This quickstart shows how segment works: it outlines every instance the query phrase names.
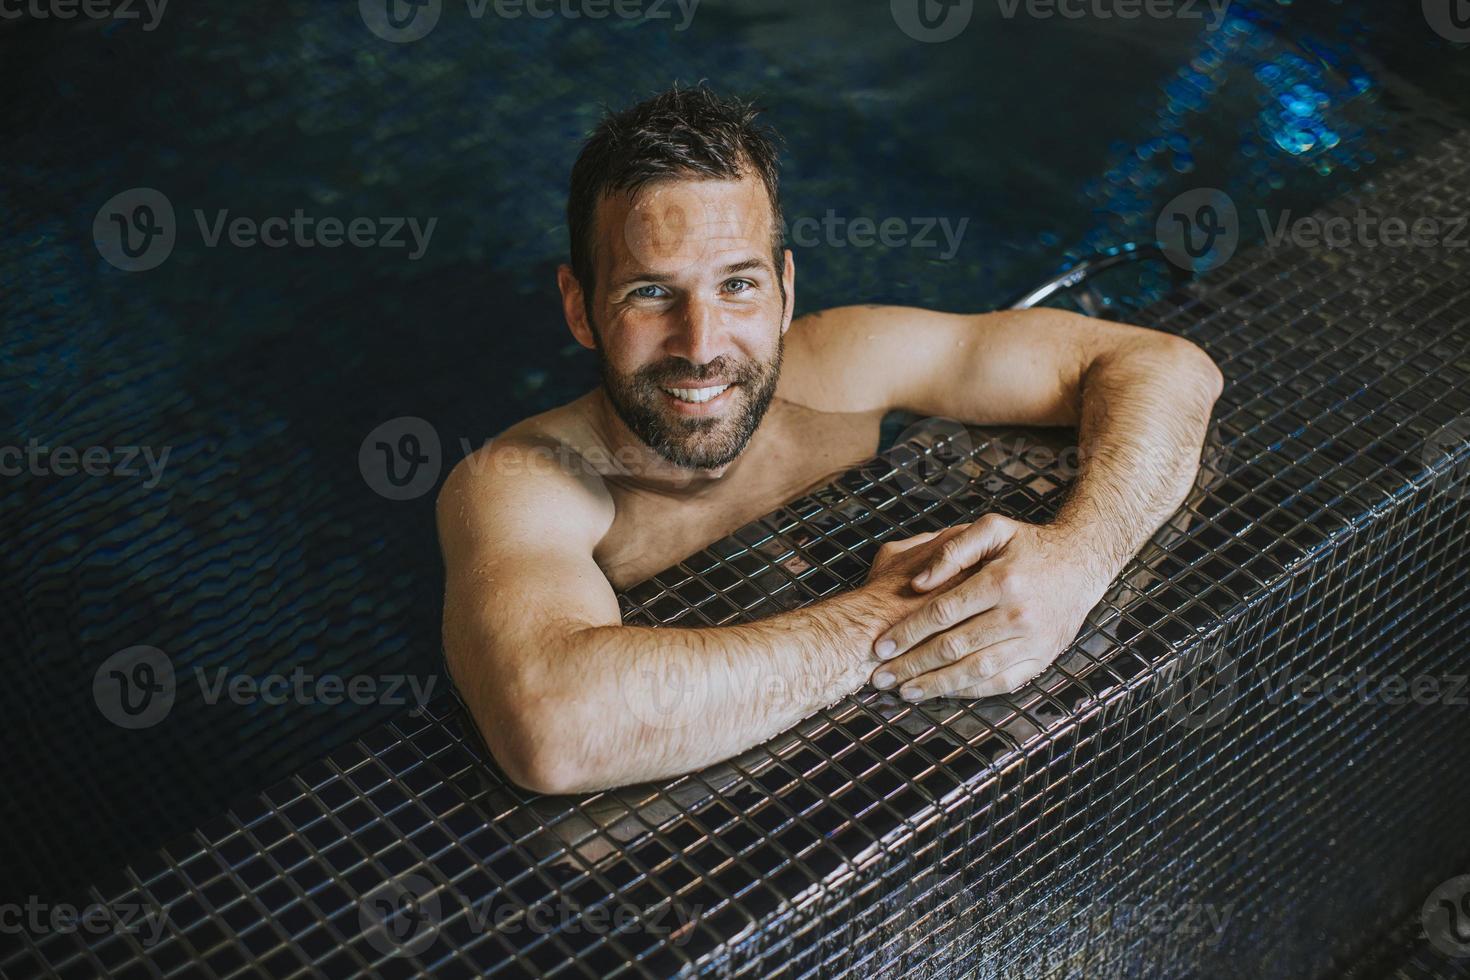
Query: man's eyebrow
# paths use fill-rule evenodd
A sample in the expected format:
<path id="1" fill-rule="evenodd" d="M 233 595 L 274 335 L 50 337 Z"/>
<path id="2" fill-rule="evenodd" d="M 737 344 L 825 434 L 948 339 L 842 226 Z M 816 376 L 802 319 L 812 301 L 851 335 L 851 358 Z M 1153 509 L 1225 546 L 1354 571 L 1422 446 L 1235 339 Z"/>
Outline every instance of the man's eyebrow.
<path id="1" fill-rule="evenodd" d="M 670 282 L 674 277 L 667 274 L 640 270 L 614 280 L 608 289 L 613 292 L 619 291 L 636 282 L 662 284 Z M 721 275 L 727 276 L 755 269 L 771 269 L 768 259 L 756 256 L 730 264 L 719 271 Z"/>
<path id="2" fill-rule="evenodd" d="M 737 273 L 754 269 L 769 269 L 767 259 L 760 257 L 753 257 L 727 266 L 723 271 L 723 275 L 732 275 Z"/>
<path id="3" fill-rule="evenodd" d="M 668 275 L 645 271 L 638 271 L 613 281 L 610 286 L 610 291 L 617 292 L 636 282 L 643 282 L 659 284 L 671 281 L 672 277 Z"/>

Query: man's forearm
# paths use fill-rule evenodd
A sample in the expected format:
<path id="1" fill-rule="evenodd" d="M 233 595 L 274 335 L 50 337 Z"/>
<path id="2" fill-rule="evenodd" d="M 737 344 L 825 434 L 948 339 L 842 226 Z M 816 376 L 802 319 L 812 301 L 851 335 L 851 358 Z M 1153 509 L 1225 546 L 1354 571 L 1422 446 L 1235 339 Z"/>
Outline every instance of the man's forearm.
<path id="1" fill-rule="evenodd" d="M 523 753 L 535 758 L 536 779 L 547 792 L 577 792 L 686 773 L 729 758 L 776 735 L 863 685 L 876 662 L 871 653 L 871 637 L 886 624 L 872 596 L 857 589 L 810 606 L 748 624 L 704 629 L 625 626 L 588 627 L 571 634 L 544 663 L 557 676 L 542 679 L 536 687 L 563 692 L 535 706 L 539 716 L 524 726 L 538 742 Z"/>
<path id="2" fill-rule="evenodd" d="M 1219 371 L 1199 349 L 1173 342 L 1128 348 L 1094 362 L 1082 379 L 1079 430 L 1079 474 L 1052 524 L 1076 536 L 1078 553 L 1101 584 L 1110 581 L 1183 502 L 1195 480 L 1212 408 L 1222 389 Z"/>

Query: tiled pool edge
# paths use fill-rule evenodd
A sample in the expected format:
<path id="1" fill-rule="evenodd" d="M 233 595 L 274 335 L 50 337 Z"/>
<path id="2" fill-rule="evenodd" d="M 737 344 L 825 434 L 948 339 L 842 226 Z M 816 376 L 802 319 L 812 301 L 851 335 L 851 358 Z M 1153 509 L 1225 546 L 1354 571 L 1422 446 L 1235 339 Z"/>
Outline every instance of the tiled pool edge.
<path id="1" fill-rule="evenodd" d="M 192 952 L 204 957 L 217 955 L 219 951 L 236 944 L 241 933 L 255 933 L 255 928 L 238 929 L 225 918 L 225 912 L 240 905 L 240 896 L 232 897 L 232 888 L 221 886 L 222 881 L 241 886 L 233 890 L 243 893 L 246 904 L 253 902 L 259 903 L 259 913 L 267 910 L 286 911 L 292 908 L 306 909 L 309 905 L 317 907 L 319 920 L 331 918 L 335 913 L 329 913 L 311 897 L 319 894 L 317 888 L 298 888 L 288 885 L 284 894 L 290 897 L 284 904 L 274 904 L 262 901 L 257 897 L 257 890 L 234 872 L 239 863 L 249 863 L 250 855 L 243 856 L 239 862 L 217 861 L 213 868 L 197 869 L 193 867 L 201 852 L 214 849 L 213 843 L 227 844 L 231 841 L 253 841 L 272 868 L 273 878 L 285 882 L 295 880 L 294 871 L 303 866 L 301 862 L 287 864 L 273 856 L 275 849 L 283 847 L 287 839 L 268 841 L 252 833 L 248 835 L 239 832 L 244 828 L 256 828 L 273 815 L 270 811 L 278 810 L 284 812 L 318 789 L 340 783 L 351 783 L 349 773 L 362 770 L 367 757 L 389 752 L 399 748 L 437 759 L 452 747 L 439 742 L 455 742 L 454 726 L 455 722 L 441 704 L 431 717 L 420 722 L 413 719 L 404 719 L 396 726 L 389 726 L 371 734 L 356 745 L 339 751 L 329 758 L 342 761 L 343 765 L 309 767 L 300 774 L 260 794 L 257 805 L 241 804 L 230 812 L 238 817 L 233 821 L 225 818 L 207 825 L 196 833 L 164 850 L 178 861 L 161 858 L 151 864 L 158 868 L 158 875 L 138 876 L 144 881 L 158 882 L 175 875 L 202 893 L 213 887 L 224 900 L 217 908 L 211 902 L 204 919 L 217 919 L 237 935 L 235 940 L 230 939 L 226 930 L 221 929 L 221 940 L 211 945 L 200 946 L 186 936 L 194 930 L 195 922 L 170 922 L 171 926 L 177 926 L 176 940 L 187 945 Z M 1283 553 L 1298 553 L 1295 560 L 1300 563 L 1291 567 L 1310 581 L 1316 583 L 1325 582 L 1329 584 L 1342 566 L 1331 564 L 1331 556 L 1345 541 L 1356 540 L 1361 534 L 1369 540 L 1364 549 L 1371 552 L 1373 548 L 1392 550 L 1392 544 L 1379 544 L 1380 536 L 1371 535 L 1374 526 L 1391 525 L 1405 518 L 1411 507 L 1423 507 L 1436 503 L 1444 505 L 1443 492 L 1431 492 L 1424 488 L 1406 491 L 1402 482 L 1385 487 L 1373 482 L 1373 478 L 1401 479 L 1401 474 L 1391 466 L 1384 466 L 1382 459 L 1374 461 L 1372 455 L 1374 448 L 1387 444 L 1382 441 L 1368 444 L 1361 443 L 1354 445 L 1349 441 L 1342 444 L 1357 453 L 1339 462 L 1339 469 L 1355 477 L 1354 481 L 1339 499 L 1350 499 L 1356 512 L 1347 514 L 1345 521 L 1341 520 L 1343 513 L 1336 505 L 1328 505 L 1315 512 L 1309 511 L 1307 517 L 1318 514 L 1317 523 L 1304 519 L 1302 514 L 1294 510 L 1291 533 L 1311 531 L 1310 537 L 1318 539 L 1314 543 L 1304 544 L 1299 541 L 1291 541 L 1286 534 L 1278 534 L 1274 528 L 1269 533 L 1278 535 L 1268 544 L 1263 544 L 1252 558 L 1269 553 L 1269 544 L 1284 542 L 1291 546 L 1278 549 Z M 732 968 L 738 967 L 737 960 L 752 965 L 770 965 L 766 959 L 780 957 L 779 934 L 783 931 L 776 922 L 782 914 L 778 907 L 775 911 L 745 916 L 746 920 L 758 923 L 758 938 L 748 946 L 741 945 L 727 946 L 736 930 L 726 931 L 723 925 L 701 923 L 696 932 L 707 932 L 705 939 L 715 941 L 715 946 L 700 954 L 698 960 L 701 966 L 715 967 L 718 959 Z M 1172 635 L 1176 630 L 1154 636 L 1162 652 L 1159 657 L 1149 657 L 1147 665 L 1140 665 L 1135 672 L 1120 679 L 1123 688 L 1115 687 L 1107 689 L 1115 692 L 1123 689 L 1123 694 L 1109 695 L 1115 702 L 1127 701 L 1129 691 L 1145 692 L 1153 684 L 1162 684 L 1171 676 L 1169 672 L 1155 674 L 1158 664 L 1165 662 L 1176 665 L 1180 656 L 1201 645 L 1198 640 L 1188 640 L 1189 632 Z M 1035 736 L 1029 741 L 1012 737 L 1010 744 L 1004 736 L 1008 720 L 973 716 L 969 712 L 956 710 L 956 718 L 972 726 L 975 733 L 985 735 L 987 743 L 992 737 L 1004 747 L 998 751 L 1005 753 L 1015 753 L 1020 745 L 1039 753 L 1063 738 L 1062 729 L 1076 730 L 1086 721 L 1086 717 L 1079 717 L 1066 713 L 1074 709 L 1068 707 L 1060 727 L 1037 726 L 1039 730 L 1044 727 L 1046 734 Z M 1221 311 L 1235 309 L 1227 304 L 1234 301 L 1229 298 L 1229 287 L 1244 280 L 1234 273 L 1237 267 L 1225 270 L 1229 275 L 1217 275 L 1186 291 L 1185 302 L 1175 300 L 1172 306 L 1177 316 L 1163 318 L 1158 325 L 1188 324 L 1189 301 L 1199 303 L 1202 297 L 1208 297 L 1212 311 L 1203 315 L 1195 324 L 1204 324 L 1219 320 Z M 809 570 L 796 575 L 776 575 L 769 590 L 764 591 L 758 601 L 779 606 L 789 597 L 801 596 L 808 602 L 833 590 L 825 583 L 812 586 L 813 573 Z M 824 529 L 811 527 L 811 521 L 818 516 L 817 511 L 807 516 L 805 507 L 788 505 L 775 512 L 769 525 L 764 525 L 772 540 L 779 534 L 801 529 L 799 534 L 809 530 L 818 531 L 802 548 L 827 540 Z M 836 870 L 823 870 L 818 862 L 792 877 L 809 879 L 804 888 L 791 889 L 786 882 L 759 882 L 772 885 L 771 892 L 775 894 L 799 895 L 809 891 L 814 884 L 825 883 L 841 873 L 844 860 L 852 860 L 843 852 L 818 852 L 828 860 L 837 859 Z M 478 947 L 482 949 L 486 946 L 485 936 L 475 937 L 468 943 L 447 945 L 448 931 L 444 937 L 425 950 L 424 966 L 434 966 L 436 973 L 452 970 L 460 950 Z M 127 937 L 116 937 L 108 942 L 92 943 L 84 953 L 80 947 L 73 950 L 82 957 L 74 962 L 111 966 L 110 961 L 104 958 L 111 947 L 121 941 L 122 947 L 116 954 L 124 962 L 129 959 L 141 959 L 145 950 L 135 944 L 128 946 Z M 1232 425 L 1237 433 L 1231 447 L 1243 446 L 1247 450 L 1256 449 L 1248 468 L 1253 468 L 1256 459 L 1269 459 L 1269 454 L 1257 447 L 1270 447 L 1278 442 L 1276 435 L 1290 430 L 1277 428 L 1258 442 L 1251 438 L 1252 429 L 1245 425 Z M 657 970 L 688 963 L 688 958 L 678 954 L 689 947 L 676 945 L 672 942 L 657 943 L 642 952 L 650 957 L 649 966 Z M 1055 496 L 1033 499 L 1024 491 L 1028 485 L 1044 474 L 1034 469 L 1020 478 L 1009 481 L 1001 480 L 1000 492 L 1012 494 L 1033 504 L 1055 503 Z M 700 800 L 709 801 L 725 795 L 725 789 L 716 789 L 713 784 L 726 780 L 727 775 L 709 779 L 702 775 L 673 783 L 686 790 L 693 788 Z M 348 958 L 340 962 L 363 970 L 371 964 L 376 969 L 392 972 L 394 962 L 407 967 L 413 960 L 413 956 L 382 959 L 339 951 Z M 843 719 L 856 719 L 861 722 L 873 722 L 870 706 L 882 700 L 871 695 L 851 699 L 856 703 L 847 705 Z M 731 554 L 712 557 L 713 563 L 704 569 L 694 568 L 693 575 L 706 576 L 709 570 L 728 564 L 728 560 L 752 552 L 752 542 L 747 541 L 726 548 Z M 437 816 L 447 818 L 456 813 L 464 813 L 471 803 L 483 804 L 487 811 L 489 798 L 483 792 L 477 795 L 472 793 L 457 802 L 447 802 L 445 808 L 437 810 Z M 543 950 L 549 961 L 549 951 L 555 950 L 560 956 L 559 962 L 566 959 L 565 954 L 576 951 L 564 943 L 562 937 L 537 936 L 527 947 L 535 946 Z M 529 950 L 516 950 L 501 954 L 500 960 L 527 968 L 543 969 L 547 966 Z M 299 931 L 292 931 L 278 924 L 278 934 L 274 944 L 284 950 L 294 946 L 305 952 L 311 952 L 306 944 L 297 941 L 297 937 L 312 931 L 309 927 Z M 1314 493 L 1312 487 L 1320 488 L 1321 480 L 1314 479 L 1283 487 L 1293 489 L 1297 495 L 1292 498 L 1311 504 L 1321 505 L 1322 501 Z M 1246 347 L 1230 352 L 1241 359 L 1247 368 L 1245 378 L 1257 376 L 1275 362 L 1266 360 L 1252 368 L 1249 353 L 1252 348 L 1248 343 Z M 837 726 L 823 722 L 811 729 L 811 733 L 798 739 L 796 752 L 800 753 L 805 746 L 801 742 L 808 740 L 813 744 L 830 732 L 842 730 Z M 304 835 L 311 827 L 320 828 L 335 820 L 335 811 L 330 801 L 323 799 L 322 803 L 328 803 L 328 820 L 324 821 L 319 817 L 310 819 L 293 833 Z M 1442 522 L 1447 526 L 1457 519 L 1463 524 L 1464 505 L 1462 500 L 1457 508 L 1443 509 L 1435 515 L 1434 520 Z M 44 948 L 48 955 L 52 948 L 61 953 L 71 944 L 65 936 L 51 936 L 37 946 L 38 951 Z M 94 898 L 110 898 L 127 894 L 139 881 L 135 881 L 116 890 L 105 885 L 95 889 Z M 426 861 L 446 853 L 473 835 L 473 828 L 466 828 L 458 842 L 452 839 L 447 849 L 431 852 L 424 851 L 419 855 Z M 1191 576 L 1190 565 L 1206 565 L 1217 555 L 1205 555 L 1195 562 L 1180 561 L 1177 576 L 1182 579 Z M 325 866 L 330 866 L 330 861 L 322 856 L 324 852 L 331 850 L 332 844 L 328 843 L 318 848 L 312 843 L 306 862 L 319 861 Z M 904 523 L 905 529 L 916 530 L 925 514 L 930 514 L 944 505 L 936 499 L 932 505 L 916 514 L 912 523 Z M 408 776 L 415 771 L 424 771 L 417 762 L 406 762 L 402 769 L 388 768 L 396 783 L 398 776 Z M 811 963 L 814 969 L 825 957 L 821 956 L 820 947 L 834 945 L 830 939 L 824 943 L 815 943 L 804 952 L 817 958 Z M 1456 460 L 1444 459 L 1430 474 L 1441 476 L 1453 470 L 1459 459 L 1463 459 L 1463 454 Z M 625 613 L 648 608 L 662 596 L 657 596 L 643 600 L 643 606 L 629 598 L 625 607 Z M 919 736 L 906 748 L 911 757 L 918 755 L 922 746 L 918 741 L 928 734 L 927 730 L 918 730 L 907 734 Z M 1262 514 L 1249 515 L 1253 518 L 1260 518 L 1263 523 L 1255 524 L 1240 533 L 1256 528 L 1267 528 L 1272 514 L 1285 513 L 1279 510 L 1270 510 Z M 958 786 L 973 787 L 983 780 L 982 776 L 960 777 L 948 792 L 953 793 Z M 1274 391 L 1291 393 L 1295 390 L 1290 380 L 1284 383 L 1279 377 L 1267 379 L 1278 382 L 1274 388 L 1267 389 L 1267 395 Z M 1003 755 L 997 755 L 984 762 L 980 771 L 990 775 L 990 767 L 999 766 L 1004 768 Z M 1247 417 L 1248 413 L 1238 405 L 1222 420 L 1234 423 Z M 660 827 L 678 823 L 677 813 L 682 804 L 669 803 L 670 813 L 675 814 L 660 821 Z M 707 612 L 689 613 L 681 610 L 672 618 L 676 620 L 685 615 L 709 621 L 718 621 L 719 617 L 709 616 Z M 1412 333 L 1400 333 L 1396 336 L 1389 336 L 1388 344 L 1405 343 L 1414 338 Z M 823 765 L 837 761 L 837 750 L 826 756 L 827 763 L 822 762 L 820 756 L 829 750 L 822 749 L 811 754 Z M 1066 700 L 1052 697 L 1036 697 L 1034 705 L 1049 705 L 1054 701 L 1066 707 Z M 1260 289 L 1243 292 L 1233 298 L 1237 300 L 1259 299 L 1262 294 Z M 1089 675 L 1107 669 L 1107 664 L 1100 661 L 1088 661 Z M 662 595 L 672 594 L 669 589 L 677 589 L 682 582 L 667 581 L 659 585 Z M 783 755 L 777 753 L 769 764 L 768 769 L 787 764 Z M 694 605 L 695 610 L 707 610 L 714 596 L 709 596 Z M 411 735 L 400 740 L 399 733 L 409 728 L 409 723 L 422 726 Z M 767 566 L 748 581 L 754 582 L 772 571 L 771 562 L 767 562 Z M 885 725 L 876 725 L 862 738 L 875 738 L 874 733 L 883 734 Z M 356 790 L 365 795 L 376 791 L 381 787 L 375 785 L 366 787 L 358 786 Z M 1281 572 L 1276 572 L 1276 578 L 1255 576 L 1264 586 L 1271 581 L 1280 581 Z M 1450 153 L 1464 154 L 1463 139 L 1454 143 Z M 438 780 L 426 792 L 435 792 L 448 785 L 448 781 Z M 1164 625 L 1168 626 L 1177 609 L 1165 609 Z M 634 807 L 622 820 L 636 822 L 638 807 Z M 838 919 L 829 915 L 813 922 L 834 925 Z M 691 796 L 689 814 L 699 814 L 699 804 Z M 312 962 L 325 963 L 334 953 L 311 957 Z M 906 952 L 913 958 L 922 959 L 922 951 L 898 950 L 899 955 Z M 867 813 L 882 813 L 882 804 L 869 804 Z M 645 843 L 641 837 L 631 840 L 635 850 L 642 850 Z M 1456 555 L 1445 554 L 1463 564 L 1464 551 L 1462 546 Z M 1207 740 L 1214 729 L 1205 725 L 1200 740 Z M 1075 678 L 1067 678 L 1060 687 L 1065 688 L 1084 676 L 1080 674 Z M 890 959 L 876 964 L 887 970 L 898 959 Z M 861 568 L 849 568 L 850 575 L 838 576 L 850 582 L 853 574 L 860 572 Z M 1086 713 L 1092 703 L 1085 697 L 1078 703 Z M 149 862 L 136 862 L 135 868 L 147 873 Z M 378 827 L 391 826 L 391 821 L 385 819 L 372 821 Z M 836 800 L 819 791 L 828 806 L 836 805 Z M 1280 409 L 1279 403 L 1267 396 L 1263 403 Z M 966 744 L 960 751 L 967 754 L 973 747 L 967 740 L 974 736 L 966 736 Z M 1423 544 L 1427 547 L 1444 538 L 1442 533 Z M 977 913 L 978 917 L 972 916 L 970 921 L 984 923 L 985 913 Z M 910 810 L 899 814 L 899 824 L 910 818 Z M 738 896 L 724 896 L 730 899 L 729 909 L 739 903 Z M 926 791 L 914 795 L 915 799 L 926 797 L 932 798 L 934 794 Z M 248 950 L 252 955 L 264 959 L 246 944 L 240 944 L 240 948 Z M 568 822 L 564 816 L 547 822 L 563 825 Z M 212 968 L 215 975 L 228 975 L 229 970 Z M 1365 487 L 1373 491 L 1365 495 L 1366 501 L 1357 496 Z M 603 948 L 603 952 L 609 952 L 614 944 L 610 938 Z M 1312 406 L 1320 413 L 1325 405 L 1331 408 L 1332 402 Z M 907 488 L 912 494 L 918 482 L 910 480 Z M 392 851 L 395 845 L 390 842 L 381 849 L 385 852 Z M 896 715 L 886 721 L 901 722 L 905 716 Z M 1121 612 L 1129 612 L 1133 607 L 1125 603 L 1121 605 Z M 1265 347 L 1269 342 L 1269 338 L 1263 338 L 1255 343 Z M 1218 350 L 1206 341 L 1205 346 L 1218 356 Z M 539 859 L 534 862 L 520 862 L 526 867 L 542 863 Z M 1008 949 L 1003 944 L 997 955 L 1005 955 Z M 1458 335 L 1463 342 L 1464 327 L 1460 324 Z M 1268 469 L 1264 471 L 1266 476 L 1277 476 L 1276 472 Z M 1187 544 L 1193 539 L 1186 535 L 1180 543 Z M 1045 839 L 1045 830 L 1037 830 L 1038 837 Z M 945 470 L 955 465 L 954 461 L 946 461 Z M 1215 322 L 1214 329 L 1227 330 L 1224 326 Z M 353 830 L 343 822 L 340 831 Z M 460 965 L 467 968 L 473 960 L 465 960 Z M 1121 959 L 1110 958 L 1108 963 L 1122 963 Z M 1458 407 L 1460 412 L 1467 411 L 1463 401 Z M 973 793 L 967 805 L 976 805 Z M 672 867 L 665 859 L 660 861 L 661 866 Z M 418 792 L 405 783 L 405 791 Z M 1025 715 L 1026 711 L 1018 711 L 1016 720 Z M 954 916 L 956 922 L 962 922 L 965 916 Z M 892 835 L 894 831 L 884 831 L 879 836 Z M 548 895 L 557 889 L 553 887 L 545 890 Z M 1358 430 L 1350 427 L 1349 433 L 1356 435 Z M 865 477 L 852 482 L 870 482 Z M 1318 523 L 1328 523 L 1325 532 Z M 512 843 L 512 852 L 519 851 L 518 846 Z M 589 825 L 598 824 L 598 819 L 588 821 Z M 602 859 L 590 862 L 595 868 Z M 1246 388 L 1244 394 L 1251 395 L 1253 390 Z M 403 809 L 401 805 L 391 812 L 396 813 Z M 58 965 L 66 959 L 50 961 Z M 950 899 L 959 899 L 959 895 L 949 895 Z M 635 881 L 630 887 L 630 891 L 638 886 Z M 931 719 L 926 724 L 933 728 L 934 723 Z M 620 887 L 615 885 L 612 892 L 617 893 Z M 1264 277 L 1269 287 L 1271 277 Z M 462 774 L 464 769 L 457 769 L 455 774 Z M 203 880 L 196 880 L 196 875 L 203 875 Z M 261 810 L 260 814 L 252 814 L 252 810 Z M 308 852 L 308 847 L 302 847 L 303 854 Z M 659 837 L 664 835 L 660 832 L 651 836 Z M 864 848 L 872 848 L 871 840 Z M 452 880 L 461 881 L 468 880 L 461 877 Z M 1000 470 L 991 470 L 992 477 Z M 680 563 L 688 568 L 691 562 Z M 1291 563 L 1275 562 L 1280 566 Z M 1175 956 L 1165 948 L 1164 953 Z M 392 868 L 385 864 L 385 868 L 391 872 Z M 1264 309 L 1253 312 L 1264 314 Z M 207 842 L 211 847 L 200 847 Z M 350 940 L 350 936 L 344 935 L 344 940 Z M 519 795 L 511 791 L 512 798 Z M 1024 795 L 1017 790 L 1018 798 Z M 692 943 L 695 948 L 702 943 Z M 1231 339 L 1227 333 L 1223 339 Z M 1311 556 L 1304 560 L 1301 555 Z M 1311 584 L 1304 589 L 1309 592 Z M 880 512 L 888 508 L 877 508 Z M 813 566 L 818 570 L 824 566 Z M 172 899 L 177 903 L 183 899 Z M 1014 760 L 1022 757 L 1013 755 Z M 532 881 L 540 876 L 533 875 Z M 758 880 L 759 875 L 750 877 Z M 1224 510 L 1228 516 L 1229 507 Z M 863 853 L 862 847 L 856 853 Z M 798 951 L 793 951 L 793 959 Z M 1411 385 L 1407 390 L 1414 391 Z M 1223 298 L 1225 303 L 1217 302 Z M 1209 339 L 1201 337 L 1202 342 Z"/>

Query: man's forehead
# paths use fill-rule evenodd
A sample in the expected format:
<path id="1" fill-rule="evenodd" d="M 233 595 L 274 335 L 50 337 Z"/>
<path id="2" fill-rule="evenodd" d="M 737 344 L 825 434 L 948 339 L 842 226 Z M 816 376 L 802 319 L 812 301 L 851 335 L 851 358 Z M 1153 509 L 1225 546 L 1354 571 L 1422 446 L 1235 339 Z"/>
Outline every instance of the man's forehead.
<path id="1" fill-rule="evenodd" d="M 773 229 L 771 209 L 765 187 L 758 177 L 748 175 L 736 180 L 700 179 L 668 179 L 647 183 L 634 192 L 620 191 L 603 197 L 598 203 L 595 226 L 599 267 L 690 265 L 695 261 L 720 263 L 736 253 L 768 254 Z"/>

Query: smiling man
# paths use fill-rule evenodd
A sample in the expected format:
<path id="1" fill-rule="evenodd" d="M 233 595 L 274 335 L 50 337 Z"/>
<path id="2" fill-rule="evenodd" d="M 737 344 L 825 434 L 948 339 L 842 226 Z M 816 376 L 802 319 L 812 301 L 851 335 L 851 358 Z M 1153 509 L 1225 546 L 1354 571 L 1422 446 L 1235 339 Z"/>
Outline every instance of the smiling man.
<path id="1" fill-rule="evenodd" d="M 1123 564 L 1178 507 L 1192 485 L 1221 374 L 1200 348 L 1170 334 L 1049 310 L 961 315 L 898 307 L 848 305 L 793 320 L 795 263 L 782 243 L 776 143 L 748 105 L 699 89 L 670 91 L 602 121 L 574 165 L 568 207 L 571 261 L 557 273 L 565 318 L 576 340 L 598 354 L 602 385 L 574 401 L 516 424 L 456 466 L 438 498 L 438 521 L 446 568 L 444 643 L 449 668 L 492 753 L 512 781 L 544 793 L 588 791 L 688 772 L 736 755 L 869 683 L 914 701 L 941 696 L 976 697 L 1013 690 L 1045 669 L 1070 642 Z M 897 409 L 975 423 L 1077 426 L 1082 463 L 1074 487 L 1051 524 L 1033 526 L 992 513 L 955 528 L 884 544 L 861 588 L 749 624 L 701 629 L 624 626 L 614 590 L 632 585 L 875 454 L 883 415 Z"/>

